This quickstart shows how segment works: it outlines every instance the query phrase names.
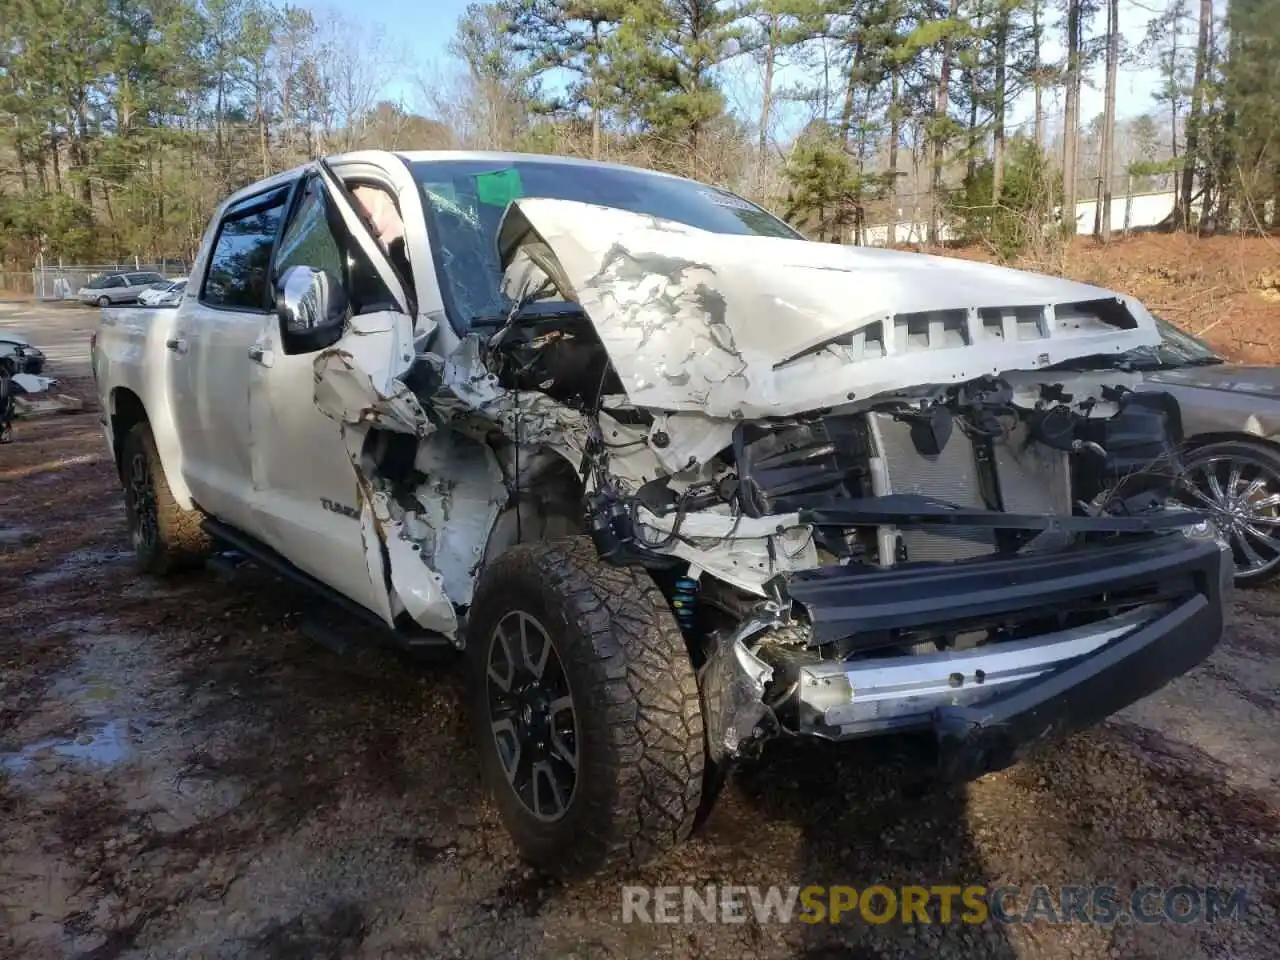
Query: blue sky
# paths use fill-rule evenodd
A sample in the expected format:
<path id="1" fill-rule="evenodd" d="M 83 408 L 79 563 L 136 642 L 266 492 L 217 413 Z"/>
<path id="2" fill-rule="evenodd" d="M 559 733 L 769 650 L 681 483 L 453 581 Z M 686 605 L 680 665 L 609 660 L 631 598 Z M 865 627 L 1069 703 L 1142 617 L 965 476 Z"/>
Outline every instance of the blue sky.
<path id="1" fill-rule="evenodd" d="M 468 0 L 319 0 L 312 2 L 302 1 L 316 11 L 335 9 L 352 18 L 381 24 L 392 41 L 403 45 L 409 58 L 403 76 L 389 85 L 385 95 L 414 105 L 416 94 L 413 72 L 423 68 L 448 66 L 447 47 Z M 1157 80 L 1150 70 L 1127 68 L 1120 71 L 1117 114 L 1122 119 L 1159 109 L 1150 97 Z M 1134 46 L 1141 40 L 1155 4 L 1138 4 L 1122 0 L 1120 15 L 1122 32 L 1128 43 Z M 1102 111 L 1101 74 L 1100 68 L 1092 79 L 1097 89 L 1085 88 L 1080 116 L 1084 122 Z M 1011 122 L 1030 121 L 1032 100 L 1029 95 L 1013 107 Z M 1060 98 L 1046 97 L 1046 113 L 1060 118 L 1062 107 Z M 1060 51 L 1052 48 L 1045 51 L 1046 56 L 1055 56 Z M 1101 29 L 1105 18 L 1100 16 L 1096 29 Z"/>

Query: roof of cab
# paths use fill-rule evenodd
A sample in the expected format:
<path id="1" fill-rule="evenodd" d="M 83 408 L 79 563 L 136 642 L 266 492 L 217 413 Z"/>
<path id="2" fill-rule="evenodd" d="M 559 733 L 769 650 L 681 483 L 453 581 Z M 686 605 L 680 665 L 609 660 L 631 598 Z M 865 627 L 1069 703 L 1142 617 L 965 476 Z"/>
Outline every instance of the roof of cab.
<path id="1" fill-rule="evenodd" d="M 670 173 L 624 164 L 581 158 L 539 154 L 487 151 L 439 150 L 407 151 L 361 150 L 327 156 L 326 160 L 333 163 L 371 161 L 388 165 L 397 161 L 407 164 L 423 162 L 470 161 L 491 161 L 496 163 L 533 162 L 569 167 L 591 167 L 641 172 L 653 176 L 679 180 L 688 180 Z M 312 168 L 313 162 L 308 162 L 247 185 L 226 198 L 219 208 L 219 214 L 228 207 L 245 199 L 288 183 Z"/>

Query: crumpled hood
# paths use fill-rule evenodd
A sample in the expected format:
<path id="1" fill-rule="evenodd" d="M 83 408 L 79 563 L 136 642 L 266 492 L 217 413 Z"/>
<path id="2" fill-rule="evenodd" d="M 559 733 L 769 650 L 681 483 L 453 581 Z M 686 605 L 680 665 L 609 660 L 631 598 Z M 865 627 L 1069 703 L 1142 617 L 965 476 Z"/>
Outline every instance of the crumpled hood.
<path id="1" fill-rule="evenodd" d="M 661 218 L 571 201 L 530 198 L 512 204 L 552 251 L 575 295 L 591 319 L 633 403 L 668 410 L 698 410 L 710 416 L 749 417 L 784 415 L 928 384 L 946 384 L 1014 370 L 1032 370 L 1085 356 L 1118 353 L 1160 341 L 1152 319 L 1138 301 L 1097 287 L 1053 277 L 957 259 L 781 238 L 714 234 Z"/>

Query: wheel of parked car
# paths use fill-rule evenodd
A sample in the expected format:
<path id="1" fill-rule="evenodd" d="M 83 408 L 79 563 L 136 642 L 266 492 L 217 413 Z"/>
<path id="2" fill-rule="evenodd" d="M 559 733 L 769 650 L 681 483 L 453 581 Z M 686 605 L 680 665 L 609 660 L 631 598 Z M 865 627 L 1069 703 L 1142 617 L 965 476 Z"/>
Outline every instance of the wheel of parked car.
<path id="1" fill-rule="evenodd" d="M 110 305 L 111 301 L 107 296 L 103 295 L 103 296 L 98 297 L 96 302 L 99 307 L 106 307 Z"/>
<path id="2" fill-rule="evenodd" d="M 484 568 L 473 600 L 467 634 L 473 713 L 485 783 L 522 855 L 537 867 L 570 879 L 604 868 L 640 862 L 684 840 L 693 827 L 703 783 L 704 733 L 695 674 L 679 628 L 665 599 L 646 572 L 601 562 L 590 539 L 582 537 L 513 547 Z"/>
<path id="3" fill-rule="evenodd" d="M 120 469 L 125 498 L 127 520 L 137 564 L 144 572 L 161 575 L 200 565 L 208 553 L 211 542 L 201 526 L 202 515 L 197 511 L 183 509 L 169 489 L 150 426 L 140 422 L 130 430 L 123 441 L 120 457 Z"/>
<path id="4" fill-rule="evenodd" d="M 1230 441 L 1210 444 L 1195 449 L 1186 459 L 1186 477 L 1192 488 L 1192 503 L 1210 512 L 1232 545 L 1236 568 L 1235 581 L 1240 586 L 1257 585 L 1271 580 L 1280 574 L 1280 452 L 1264 444 L 1246 441 Z"/>

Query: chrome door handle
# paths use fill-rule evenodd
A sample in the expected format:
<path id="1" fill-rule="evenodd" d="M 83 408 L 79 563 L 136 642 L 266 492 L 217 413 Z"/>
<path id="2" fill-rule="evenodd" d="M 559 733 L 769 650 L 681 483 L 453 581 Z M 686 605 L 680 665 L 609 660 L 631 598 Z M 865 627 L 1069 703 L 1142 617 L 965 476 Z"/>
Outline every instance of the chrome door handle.
<path id="1" fill-rule="evenodd" d="M 166 347 L 170 350 L 182 354 L 186 354 L 188 347 L 187 341 L 183 338 L 171 338 L 166 341 Z"/>
<path id="2" fill-rule="evenodd" d="M 262 345 L 254 344 L 249 347 L 247 352 L 249 359 L 266 367 L 273 367 L 274 357 L 273 352 Z"/>

